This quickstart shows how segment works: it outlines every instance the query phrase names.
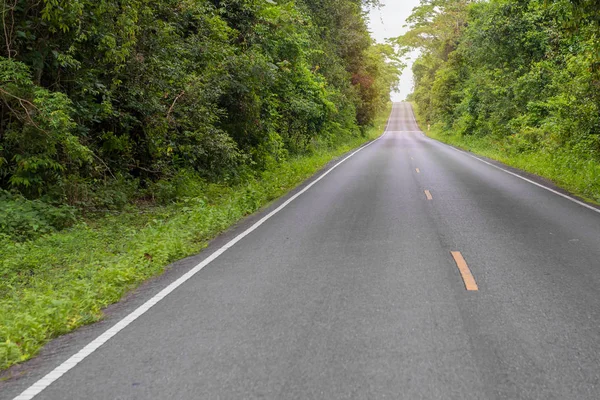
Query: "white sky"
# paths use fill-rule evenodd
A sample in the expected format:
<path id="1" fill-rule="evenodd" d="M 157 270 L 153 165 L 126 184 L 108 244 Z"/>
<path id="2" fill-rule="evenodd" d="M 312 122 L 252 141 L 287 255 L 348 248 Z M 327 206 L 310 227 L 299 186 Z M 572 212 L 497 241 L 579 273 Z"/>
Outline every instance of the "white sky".
<path id="1" fill-rule="evenodd" d="M 385 39 L 400 36 L 406 31 L 405 25 L 405 21 L 411 13 L 413 8 L 419 4 L 420 0 L 383 0 L 384 5 L 379 9 L 371 10 L 369 27 L 372 33 L 373 38 L 379 42 L 385 42 Z M 392 94 L 392 101 L 402 101 L 412 90 L 413 83 L 411 70 L 412 64 L 411 60 L 405 70 L 401 78 L 400 87 L 400 92 Z M 413 55 L 413 59 L 417 55 Z"/>

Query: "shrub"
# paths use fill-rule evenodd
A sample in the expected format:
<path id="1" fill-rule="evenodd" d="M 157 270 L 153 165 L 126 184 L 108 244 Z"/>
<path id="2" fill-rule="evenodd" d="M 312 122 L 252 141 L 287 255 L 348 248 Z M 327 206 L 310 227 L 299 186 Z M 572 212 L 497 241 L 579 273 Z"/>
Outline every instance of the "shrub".
<path id="1" fill-rule="evenodd" d="M 40 200 L 28 200 L 20 196 L 12 195 L 4 191 L 0 191 L 0 231 L 4 236 L 17 241 L 22 241 L 39 237 L 45 234 L 52 233 L 70 226 L 77 220 L 77 212 L 76 208 L 64 205 L 56 206 L 48 204 Z"/>

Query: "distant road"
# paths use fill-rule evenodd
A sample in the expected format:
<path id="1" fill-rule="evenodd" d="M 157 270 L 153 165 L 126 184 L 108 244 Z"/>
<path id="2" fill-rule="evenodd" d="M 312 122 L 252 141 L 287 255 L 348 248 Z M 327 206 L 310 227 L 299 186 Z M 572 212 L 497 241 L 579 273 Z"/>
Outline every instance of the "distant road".
<path id="1" fill-rule="evenodd" d="M 197 258 L 198 263 L 249 227 L 242 238 L 147 311 L 54 382 L 41 380 L 36 399 L 163 399 L 600 399 L 600 213 L 424 136 L 417 127 L 409 104 L 397 103 L 394 108 L 385 136 L 353 155 L 257 227 L 251 226 L 285 199 L 214 245 Z M 122 316 L 75 334 L 68 343 L 45 357 L 21 378 L 4 384 L 0 397 L 13 399 L 119 320 Z M 145 302 L 170 282 L 160 283 L 141 294 Z M 134 300 L 119 313 L 126 315 L 144 302 Z"/>

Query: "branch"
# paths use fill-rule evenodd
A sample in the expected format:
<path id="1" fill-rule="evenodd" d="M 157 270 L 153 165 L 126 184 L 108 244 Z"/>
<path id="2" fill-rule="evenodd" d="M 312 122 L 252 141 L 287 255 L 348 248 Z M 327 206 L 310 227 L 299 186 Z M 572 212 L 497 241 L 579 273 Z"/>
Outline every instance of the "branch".
<path id="1" fill-rule="evenodd" d="M 128 165 L 129 168 L 134 169 L 138 169 L 149 173 L 156 174 L 160 174 L 163 172 L 159 171 L 156 171 L 145 168 L 138 165 Z"/>
<path id="2" fill-rule="evenodd" d="M 184 90 L 178 95 L 177 95 L 169 109 L 166 116 L 167 120 L 170 120 L 170 116 L 172 112 L 177 101 L 185 94 L 185 90 Z"/>
<path id="3" fill-rule="evenodd" d="M 103 164 L 106 169 L 113 178 L 114 179 L 116 179 L 115 175 L 112 172 L 109 166 L 97 155 L 92 151 L 90 151 L 91 154 L 102 164 Z"/>
<path id="4" fill-rule="evenodd" d="M 43 132 L 47 132 L 36 124 L 32 118 L 28 108 L 24 105 L 26 104 L 39 111 L 34 104 L 27 100 L 14 95 L 0 87 L 0 93 L 4 94 L 17 100 L 22 108 L 23 108 L 27 117 L 26 119 L 34 126 L 38 129 Z M 20 119 L 18 114 L 5 102 L 8 108 L 12 110 L 16 117 Z"/>

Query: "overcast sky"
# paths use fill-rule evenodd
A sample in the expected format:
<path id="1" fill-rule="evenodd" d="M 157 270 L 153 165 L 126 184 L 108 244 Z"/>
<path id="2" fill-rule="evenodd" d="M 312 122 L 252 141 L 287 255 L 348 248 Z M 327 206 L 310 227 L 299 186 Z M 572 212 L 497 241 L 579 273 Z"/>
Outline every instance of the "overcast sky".
<path id="1" fill-rule="evenodd" d="M 419 0 L 383 0 L 384 6 L 380 9 L 375 9 L 370 12 L 370 29 L 375 39 L 379 42 L 384 42 L 386 38 L 396 37 L 401 35 L 407 30 L 404 27 L 406 18 L 410 15 L 413 8 L 419 4 Z M 413 80 L 412 82 L 411 64 L 409 64 L 401 77 L 400 92 L 392 94 L 392 100 L 397 101 L 402 101 L 412 90 Z"/>

